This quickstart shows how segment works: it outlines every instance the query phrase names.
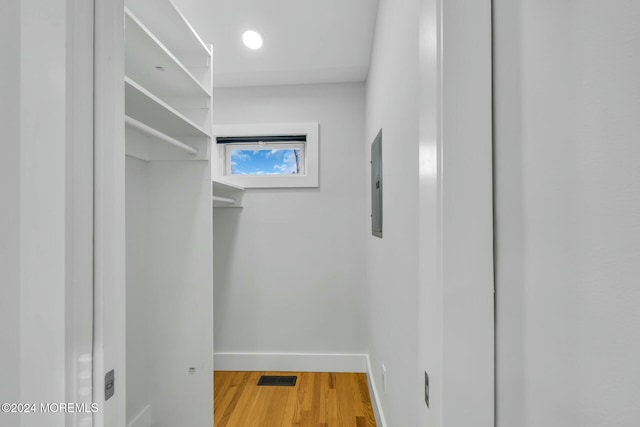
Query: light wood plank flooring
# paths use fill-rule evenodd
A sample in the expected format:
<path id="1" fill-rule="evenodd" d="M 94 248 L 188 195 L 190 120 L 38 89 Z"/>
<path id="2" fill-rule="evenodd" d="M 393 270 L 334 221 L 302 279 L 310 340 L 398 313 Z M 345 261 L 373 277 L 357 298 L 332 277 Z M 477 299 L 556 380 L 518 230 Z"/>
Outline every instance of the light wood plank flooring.
<path id="1" fill-rule="evenodd" d="M 241 372 L 215 371 L 214 376 L 214 427 L 376 427 L 371 403 L 366 374 L 355 373 Z M 298 375 L 296 387 L 268 386 L 256 386 L 261 375 Z"/>

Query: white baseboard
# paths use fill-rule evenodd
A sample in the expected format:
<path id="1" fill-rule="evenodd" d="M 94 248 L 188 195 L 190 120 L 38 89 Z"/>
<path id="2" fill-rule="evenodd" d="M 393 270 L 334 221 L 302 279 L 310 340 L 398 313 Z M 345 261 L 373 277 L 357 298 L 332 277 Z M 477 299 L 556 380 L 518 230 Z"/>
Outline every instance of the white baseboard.
<path id="1" fill-rule="evenodd" d="M 369 386 L 372 402 L 374 413 L 378 427 L 387 427 L 386 420 L 383 413 L 381 402 L 379 396 L 378 390 L 375 382 L 370 359 L 367 353 L 366 358 L 367 370 Z"/>
<path id="2" fill-rule="evenodd" d="M 151 409 L 150 405 L 147 405 L 137 414 L 132 421 L 127 424 L 127 427 L 151 427 Z"/>
<path id="3" fill-rule="evenodd" d="M 214 369 L 221 371 L 280 371 L 303 372 L 352 372 L 367 373 L 367 356 L 363 354 L 325 354 L 303 353 L 214 353 Z"/>

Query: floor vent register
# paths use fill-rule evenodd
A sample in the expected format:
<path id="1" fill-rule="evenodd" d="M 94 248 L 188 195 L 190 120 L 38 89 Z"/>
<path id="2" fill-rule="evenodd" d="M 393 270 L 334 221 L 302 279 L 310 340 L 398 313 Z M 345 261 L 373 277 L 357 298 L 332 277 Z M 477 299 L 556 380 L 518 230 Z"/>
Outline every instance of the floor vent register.
<path id="1" fill-rule="evenodd" d="M 260 377 L 257 386 L 286 386 L 291 387 L 296 386 L 297 376 L 274 376 L 264 375 Z"/>

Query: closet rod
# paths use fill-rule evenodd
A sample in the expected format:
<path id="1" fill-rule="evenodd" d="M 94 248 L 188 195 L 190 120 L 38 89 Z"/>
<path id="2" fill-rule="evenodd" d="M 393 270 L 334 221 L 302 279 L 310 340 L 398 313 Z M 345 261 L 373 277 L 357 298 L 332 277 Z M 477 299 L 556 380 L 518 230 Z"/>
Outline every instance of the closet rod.
<path id="1" fill-rule="evenodd" d="M 213 196 L 212 199 L 214 201 L 229 204 L 233 204 L 237 201 L 236 200 L 229 198 L 222 197 L 218 196 Z"/>
<path id="2" fill-rule="evenodd" d="M 194 155 L 198 155 L 198 150 L 183 143 L 153 128 L 137 120 L 125 115 L 125 123 L 131 127 L 136 129 L 148 135 L 155 137 L 168 143 L 174 146 L 190 153 Z"/>

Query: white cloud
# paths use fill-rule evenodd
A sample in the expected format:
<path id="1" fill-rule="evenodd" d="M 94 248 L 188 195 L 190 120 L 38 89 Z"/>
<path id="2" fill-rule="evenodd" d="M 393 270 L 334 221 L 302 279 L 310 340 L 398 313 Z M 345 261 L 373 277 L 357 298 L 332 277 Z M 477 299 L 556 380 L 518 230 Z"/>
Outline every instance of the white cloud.
<path id="1" fill-rule="evenodd" d="M 273 167 L 277 172 L 274 173 L 279 174 L 292 174 L 296 172 L 296 169 L 295 164 L 291 165 L 285 164 L 278 164 Z"/>
<path id="2" fill-rule="evenodd" d="M 277 153 L 282 150 L 276 149 L 272 149 L 267 152 L 265 156 L 267 159 L 271 157 L 273 155 L 277 154 Z"/>
<path id="3" fill-rule="evenodd" d="M 250 159 L 250 155 L 240 150 L 233 150 L 231 154 L 231 159 L 237 161 L 243 161 L 248 160 Z"/>
<path id="4" fill-rule="evenodd" d="M 286 151 L 283 158 L 283 162 L 286 164 L 291 164 L 291 163 L 295 164 L 295 157 L 293 153 L 293 151 L 289 150 L 290 151 Z"/>

